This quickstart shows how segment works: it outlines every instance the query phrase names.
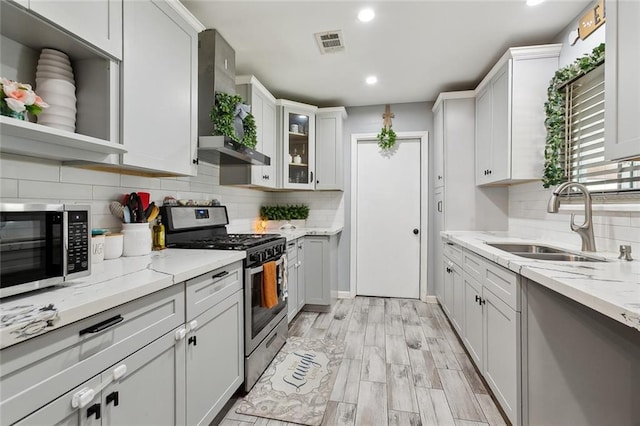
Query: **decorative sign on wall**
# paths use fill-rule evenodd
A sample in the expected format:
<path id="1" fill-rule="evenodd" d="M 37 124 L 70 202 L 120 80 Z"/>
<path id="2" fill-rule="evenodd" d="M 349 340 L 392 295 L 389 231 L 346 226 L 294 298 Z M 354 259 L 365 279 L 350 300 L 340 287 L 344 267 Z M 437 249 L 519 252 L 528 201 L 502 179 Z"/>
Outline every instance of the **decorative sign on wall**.
<path id="1" fill-rule="evenodd" d="M 605 22 L 605 15 L 604 0 L 598 0 L 595 6 L 586 13 L 580 18 L 578 32 L 580 40 L 584 40 L 590 35 Z"/>

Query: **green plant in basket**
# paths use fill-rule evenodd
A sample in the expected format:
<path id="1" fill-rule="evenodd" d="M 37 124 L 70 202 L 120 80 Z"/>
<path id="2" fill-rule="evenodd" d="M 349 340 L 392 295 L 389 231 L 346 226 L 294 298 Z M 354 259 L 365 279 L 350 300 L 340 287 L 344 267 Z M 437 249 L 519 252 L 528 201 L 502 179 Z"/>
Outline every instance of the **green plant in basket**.
<path id="1" fill-rule="evenodd" d="M 260 217 L 264 220 L 307 220 L 309 213 L 309 207 L 300 203 L 299 205 L 285 205 L 265 206 L 261 206 L 260 211 Z"/>

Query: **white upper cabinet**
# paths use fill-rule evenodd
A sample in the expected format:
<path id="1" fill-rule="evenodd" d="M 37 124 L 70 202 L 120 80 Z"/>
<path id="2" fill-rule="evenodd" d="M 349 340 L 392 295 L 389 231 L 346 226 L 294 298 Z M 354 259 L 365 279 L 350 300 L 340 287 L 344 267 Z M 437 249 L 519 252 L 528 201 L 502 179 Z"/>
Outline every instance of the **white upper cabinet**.
<path id="1" fill-rule="evenodd" d="M 118 162 L 118 155 L 127 151 L 119 142 L 119 86 L 120 64 L 105 53 L 96 49 L 74 35 L 62 25 L 66 22 L 53 23 L 48 19 L 44 19 L 27 8 L 29 2 L 18 2 L 1 1 L 0 6 L 0 37 L 2 48 L 0 67 L 2 77 L 33 85 L 38 94 L 38 87 L 35 80 L 36 69 L 42 48 L 59 50 L 68 56 L 73 70 L 77 112 L 74 131 L 62 130 L 39 124 L 34 116 L 28 115 L 26 121 L 0 116 L 0 152 L 17 154 L 66 161 Z M 60 2 L 50 2 L 57 6 Z M 39 4 L 32 1 L 32 5 Z"/>
<path id="2" fill-rule="evenodd" d="M 310 105 L 279 99 L 277 103 L 278 107 L 278 124 L 279 160 L 282 165 L 279 172 L 281 177 L 279 187 L 287 189 L 302 189 L 313 190 L 315 186 L 315 115 L 318 107 Z"/>
<path id="3" fill-rule="evenodd" d="M 640 3 L 636 0 L 607 0 L 605 4 L 606 8 L 606 49 L 605 72 L 605 157 L 609 160 L 640 159 L 640 58 L 638 54 L 640 43 Z"/>
<path id="4" fill-rule="evenodd" d="M 319 108 L 316 113 L 316 163 L 315 190 L 343 190 L 343 123 L 347 116 L 346 111 L 344 107 L 336 107 L 334 108 Z"/>
<path id="5" fill-rule="evenodd" d="M 544 126 L 545 115 L 543 107 L 549 82 L 558 67 L 558 58 L 561 44 L 534 46 L 509 49 L 492 69 L 476 89 L 476 185 L 505 184 L 540 179 L 543 168 L 545 136 L 546 132 Z"/>
<path id="6" fill-rule="evenodd" d="M 257 165 L 247 166 L 251 168 L 250 184 L 254 186 L 273 188 L 277 187 L 277 169 L 278 159 L 276 153 L 276 98 L 253 76 L 239 76 L 235 78 L 236 84 L 236 91 L 243 99 L 243 101 L 251 105 L 251 112 L 255 119 L 257 138 L 257 143 L 255 150 L 269 157 L 271 161 L 270 165 L 261 166 Z"/>
<path id="7" fill-rule="evenodd" d="M 34 12 L 117 59 L 122 59 L 122 14 L 123 0 L 94 0 L 90 1 L 48 0 L 28 0 L 29 8 Z"/>
<path id="8" fill-rule="evenodd" d="M 195 162 L 197 155 L 197 56 L 198 31 L 175 9 L 181 5 L 172 6 L 166 1 L 124 1 L 124 44 L 121 94 L 122 142 L 128 151 L 123 157 L 122 162 L 124 166 L 165 174 L 194 175 L 198 172 Z"/>

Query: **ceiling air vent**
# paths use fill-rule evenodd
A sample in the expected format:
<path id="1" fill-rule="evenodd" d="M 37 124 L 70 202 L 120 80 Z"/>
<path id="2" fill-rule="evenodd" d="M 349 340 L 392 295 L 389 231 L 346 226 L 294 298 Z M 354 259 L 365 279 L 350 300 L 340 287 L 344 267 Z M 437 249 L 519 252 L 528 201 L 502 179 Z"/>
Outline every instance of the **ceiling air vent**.
<path id="1" fill-rule="evenodd" d="M 341 30 L 334 30 L 336 31 L 331 31 L 319 33 L 315 33 L 316 40 L 322 54 L 338 52 L 344 50 L 344 42 Z"/>

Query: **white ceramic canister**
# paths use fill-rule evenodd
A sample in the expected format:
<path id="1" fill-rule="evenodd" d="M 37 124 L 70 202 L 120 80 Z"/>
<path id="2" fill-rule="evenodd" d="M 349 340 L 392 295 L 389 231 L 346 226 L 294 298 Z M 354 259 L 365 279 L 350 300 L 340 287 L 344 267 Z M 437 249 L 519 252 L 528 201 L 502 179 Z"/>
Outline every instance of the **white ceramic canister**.
<path id="1" fill-rule="evenodd" d="M 99 263 L 103 261 L 105 257 L 105 235 L 97 235 L 92 237 L 91 244 L 91 263 Z"/>
<path id="2" fill-rule="evenodd" d="M 127 257 L 134 256 L 138 256 L 150 254 L 152 249 L 152 239 L 151 230 L 148 223 L 129 223 L 127 224 L 123 224 L 122 230 L 123 238 L 123 256 Z"/>
<path id="3" fill-rule="evenodd" d="M 114 233 L 105 235 L 105 241 L 104 258 L 105 260 L 119 258 L 123 253 L 123 233 Z"/>

